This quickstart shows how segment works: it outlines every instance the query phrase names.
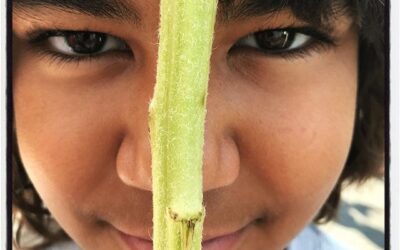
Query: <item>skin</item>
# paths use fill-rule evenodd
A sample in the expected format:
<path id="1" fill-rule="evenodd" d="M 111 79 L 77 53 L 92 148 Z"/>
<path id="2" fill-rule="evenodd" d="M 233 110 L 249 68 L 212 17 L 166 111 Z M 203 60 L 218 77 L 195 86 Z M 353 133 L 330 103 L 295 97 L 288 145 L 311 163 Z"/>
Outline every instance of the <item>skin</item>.
<path id="1" fill-rule="evenodd" d="M 139 237 L 149 239 L 152 229 L 151 157 L 148 129 L 148 106 L 154 89 L 157 52 L 158 1 L 134 1 L 143 19 L 140 27 L 124 21 L 81 15 L 54 10 L 44 12 L 39 9 L 31 12 L 42 15 L 40 19 L 16 9 L 13 17 L 14 41 L 14 72 L 13 93 L 15 113 L 15 128 L 21 156 L 27 172 L 43 200 L 62 227 L 84 249 L 127 249 L 114 228 Z M 205 132 L 204 163 L 204 201 L 207 211 L 203 238 L 207 239 L 245 229 L 235 249 L 283 249 L 312 220 L 331 192 L 344 166 L 351 143 L 357 91 L 357 47 L 358 39 L 350 18 L 343 16 L 334 21 L 333 34 L 337 40 L 337 46 L 320 48 L 303 56 L 283 57 L 263 54 L 253 49 L 228 50 L 241 38 L 256 31 L 303 23 L 287 12 L 281 12 L 273 17 L 259 17 L 228 23 L 217 23 L 212 56 Z M 31 49 L 25 35 L 30 27 L 55 28 L 61 29 L 90 30 L 111 34 L 124 40 L 133 50 L 134 58 L 126 59 L 109 56 L 81 62 L 58 62 Z"/>

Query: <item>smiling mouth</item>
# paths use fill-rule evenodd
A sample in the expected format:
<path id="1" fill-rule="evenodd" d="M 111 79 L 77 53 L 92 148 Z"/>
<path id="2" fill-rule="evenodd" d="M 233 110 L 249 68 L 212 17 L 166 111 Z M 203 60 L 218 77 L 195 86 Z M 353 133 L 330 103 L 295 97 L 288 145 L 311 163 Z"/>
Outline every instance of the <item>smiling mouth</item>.
<path id="1" fill-rule="evenodd" d="M 230 250 L 235 248 L 242 237 L 241 237 L 244 233 L 248 226 L 249 225 L 237 231 L 232 233 L 219 236 L 208 239 L 202 242 L 202 250 Z M 153 241 L 150 239 L 146 239 L 127 234 L 118 230 L 117 230 L 119 234 L 122 239 L 126 244 L 130 250 L 153 250 Z"/>

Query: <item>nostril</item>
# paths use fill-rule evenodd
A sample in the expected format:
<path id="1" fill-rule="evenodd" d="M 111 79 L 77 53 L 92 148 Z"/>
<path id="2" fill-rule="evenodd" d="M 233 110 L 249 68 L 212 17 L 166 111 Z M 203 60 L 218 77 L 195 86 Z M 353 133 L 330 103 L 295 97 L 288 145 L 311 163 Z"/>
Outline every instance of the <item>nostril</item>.
<path id="1" fill-rule="evenodd" d="M 140 189 L 144 190 L 151 191 L 152 187 L 151 176 L 151 156 L 149 143 L 144 140 L 135 140 L 131 138 L 124 138 L 121 144 L 117 154 L 116 161 L 116 168 L 117 174 L 121 181 L 126 185 Z"/>

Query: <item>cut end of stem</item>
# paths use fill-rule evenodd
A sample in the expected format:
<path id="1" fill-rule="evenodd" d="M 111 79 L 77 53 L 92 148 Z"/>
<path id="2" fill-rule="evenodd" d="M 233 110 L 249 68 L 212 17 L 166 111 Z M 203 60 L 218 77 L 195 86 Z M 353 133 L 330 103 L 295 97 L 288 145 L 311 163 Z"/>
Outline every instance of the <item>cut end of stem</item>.
<path id="1" fill-rule="evenodd" d="M 192 250 L 192 248 L 194 240 L 195 229 L 196 225 L 197 225 L 203 221 L 205 213 L 205 211 L 204 206 L 202 210 L 192 215 L 181 215 L 177 212 L 173 211 L 170 207 L 167 212 L 168 212 L 169 218 L 173 220 L 174 223 L 180 224 L 181 249 L 186 250 Z"/>
<path id="2" fill-rule="evenodd" d="M 187 250 L 192 250 L 194 231 L 196 222 L 190 220 L 188 221 L 181 221 L 181 235 L 182 249 Z"/>

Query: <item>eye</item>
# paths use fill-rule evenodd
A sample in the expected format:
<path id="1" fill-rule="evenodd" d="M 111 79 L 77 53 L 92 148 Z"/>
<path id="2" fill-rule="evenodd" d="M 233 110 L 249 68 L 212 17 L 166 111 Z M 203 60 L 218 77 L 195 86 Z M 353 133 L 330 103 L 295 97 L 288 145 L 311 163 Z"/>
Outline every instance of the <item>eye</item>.
<path id="1" fill-rule="evenodd" d="M 286 52 L 303 48 L 310 44 L 314 40 L 312 36 L 289 29 L 278 29 L 274 30 L 266 30 L 257 32 L 243 38 L 238 41 L 235 45 L 235 47 L 249 47 L 257 49 L 262 51 L 266 53 L 279 53 Z"/>
<path id="2" fill-rule="evenodd" d="M 121 40 L 113 36 L 104 33 L 84 31 L 58 31 L 51 34 L 47 34 L 48 39 L 47 41 L 49 49 L 50 49 L 61 54 L 72 56 L 88 56 L 92 55 L 99 54 L 110 51 L 118 51 L 129 50 L 127 44 Z"/>

